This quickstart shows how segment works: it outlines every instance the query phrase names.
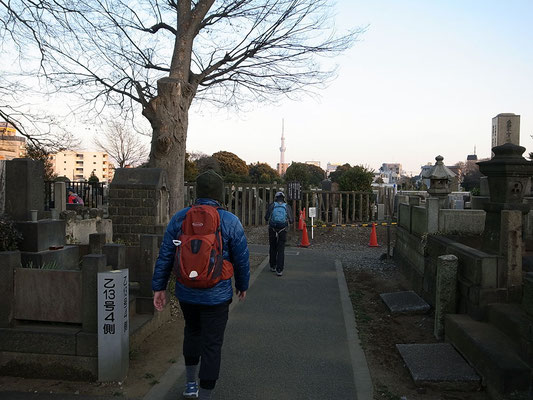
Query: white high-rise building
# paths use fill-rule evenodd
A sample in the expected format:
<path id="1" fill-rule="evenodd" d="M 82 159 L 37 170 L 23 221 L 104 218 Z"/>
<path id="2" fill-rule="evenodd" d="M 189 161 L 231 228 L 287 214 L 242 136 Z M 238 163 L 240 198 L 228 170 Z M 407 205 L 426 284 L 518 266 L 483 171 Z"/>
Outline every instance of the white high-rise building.
<path id="1" fill-rule="evenodd" d="M 78 181 L 88 179 L 94 171 L 100 182 L 108 182 L 112 180 L 114 169 L 113 165 L 109 162 L 109 158 L 108 154 L 104 152 L 74 151 L 62 151 L 49 156 L 55 171 L 59 176 L 65 176 L 72 181 Z"/>

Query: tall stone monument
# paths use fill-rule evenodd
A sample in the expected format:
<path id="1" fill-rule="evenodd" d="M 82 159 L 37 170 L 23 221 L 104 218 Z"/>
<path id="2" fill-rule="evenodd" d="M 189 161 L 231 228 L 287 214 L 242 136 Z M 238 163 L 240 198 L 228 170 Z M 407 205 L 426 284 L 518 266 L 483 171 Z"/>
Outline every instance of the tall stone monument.
<path id="1" fill-rule="evenodd" d="M 520 145 L 520 116 L 513 113 L 500 113 L 492 119 L 492 137 L 491 148 L 502 145 L 506 143 L 511 143 L 516 145 Z"/>

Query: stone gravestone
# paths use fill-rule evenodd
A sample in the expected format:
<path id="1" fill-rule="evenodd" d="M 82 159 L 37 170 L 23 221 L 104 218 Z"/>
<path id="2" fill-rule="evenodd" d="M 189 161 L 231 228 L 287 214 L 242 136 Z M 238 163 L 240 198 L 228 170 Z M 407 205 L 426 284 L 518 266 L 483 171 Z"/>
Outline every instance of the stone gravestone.
<path id="1" fill-rule="evenodd" d="M 17 158 L 6 162 L 5 179 L 5 211 L 14 221 L 25 221 L 30 220 L 30 210 L 37 210 L 40 215 L 44 210 L 44 166 L 43 162 L 34 160 Z"/>
<path id="2" fill-rule="evenodd" d="M 129 366 L 129 301 L 128 297 L 129 285 L 128 269 L 98 273 L 98 368 L 98 380 L 106 382 L 113 381 L 122 382 L 126 377 Z"/>

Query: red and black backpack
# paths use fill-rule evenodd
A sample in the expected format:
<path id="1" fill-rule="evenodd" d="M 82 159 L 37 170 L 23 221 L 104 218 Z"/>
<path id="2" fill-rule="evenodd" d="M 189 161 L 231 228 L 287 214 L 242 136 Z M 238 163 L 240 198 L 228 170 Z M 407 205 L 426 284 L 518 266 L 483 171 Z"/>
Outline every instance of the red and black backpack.
<path id="1" fill-rule="evenodd" d="M 178 233 L 176 250 L 173 269 L 178 281 L 187 287 L 196 288 L 209 288 L 215 286 L 219 281 L 231 278 L 233 274 L 233 265 L 228 261 L 223 259 L 223 245 L 218 208 L 210 205 L 193 205 L 187 212 L 182 224 L 180 233 Z"/>

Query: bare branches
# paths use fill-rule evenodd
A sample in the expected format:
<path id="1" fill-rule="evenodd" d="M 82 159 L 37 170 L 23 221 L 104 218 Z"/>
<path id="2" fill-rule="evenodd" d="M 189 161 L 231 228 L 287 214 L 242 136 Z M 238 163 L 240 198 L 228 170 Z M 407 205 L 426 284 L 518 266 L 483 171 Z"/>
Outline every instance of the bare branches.
<path id="1" fill-rule="evenodd" d="M 107 129 L 99 136 L 94 138 L 94 144 L 100 149 L 108 153 L 110 157 L 115 160 L 117 167 L 122 168 L 129 166 L 137 166 L 147 161 L 148 151 L 146 147 L 139 138 L 132 132 L 126 129 L 124 125 L 117 121 L 109 121 Z"/>
<path id="2" fill-rule="evenodd" d="M 44 0 L 37 2 L 30 0 L 0 0 L 0 22 L 21 47 L 21 54 L 39 54 L 21 73 L 40 79 L 56 91 L 78 94 L 95 109 L 116 108 L 128 113 L 147 107 L 150 101 L 157 96 L 157 80 L 169 76 L 185 80 L 197 94 L 197 99 L 207 100 L 216 104 L 237 106 L 240 101 L 271 100 L 280 95 L 288 96 L 298 92 L 310 92 L 327 84 L 336 75 L 336 67 L 330 59 L 351 46 L 364 29 L 356 29 L 337 36 L 331 22 L 332 3 L 328 0 L 139 0 L 134 4 L 125 0 Z"/>

